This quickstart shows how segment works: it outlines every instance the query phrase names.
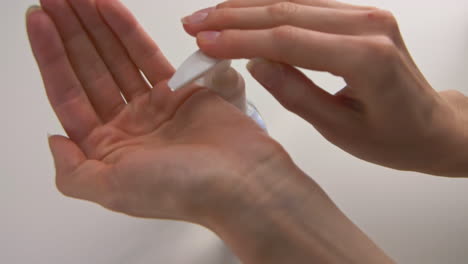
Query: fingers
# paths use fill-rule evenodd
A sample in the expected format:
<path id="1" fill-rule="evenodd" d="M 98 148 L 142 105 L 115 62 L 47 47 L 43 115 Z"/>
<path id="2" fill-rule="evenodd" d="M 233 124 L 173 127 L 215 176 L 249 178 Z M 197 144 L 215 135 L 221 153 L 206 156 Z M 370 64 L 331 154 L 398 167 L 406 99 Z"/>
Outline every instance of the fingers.
<path id="1" fill-rule="evenodd" d="M 212 57 L 228 59 L 262 57 L 275 61 L 319 71 L 325 71 L 345 78 L 352 86 L 356 86 L 354 81 L 366 71 L 373 80 L 379 79 L 371 74 L 376 72 L 374 65 L 381 65 L 386 62 L 391 63 L 398 59 L 400 51 L 404 44 L 401 38 L 396 20 L 390 12 L 373 8 L 355 8 L 332 1 L 309 1 L 309 5 L 297 4 L 297 1 L 265 1 L 255 0 L 248 2 L 241 0 L 233 0 L 220 5 L 224 8 L 202 10 L 189 17 L 183 19 L 185 30 L 197 37 L 197 42 L 201 50 Z M 336 8 L 317 6 L 326 2 Z M 243 8 L 244 2 L 248 7 L 252 2 L 252 8 Z M 232 4 L 238 8 L 229 8 Z M 255 4 L 266 4 L 259 7 Z"/>
<path id="2" fill-rule="evenodd" d="M 100 120 L 88 99 L 71 65 L 61 39 L 52 21 L 48 15 L 39 8 L 28 11 L 27 20 L 27 29 L 32 49 L 40 69 L 48 97 L 52 106 L 65 130 L 72 140 L 79 142 L 89 135 L 92 130 L 100 125 Z"/>
<path id="3" fill-rule="evenodd" d="M 164 56 L 158 47 L 151 38 L 143 29 L 127 8 L 123 4 L 117 0 L 96 0 L 99 12 L 103 17 L 106 22 L 112 29 L 126 48 L 130 56 L 135 63 L 142 71 L 153 86 L 154 86 L 161 81 L 170 78 L 173 74 L 175 70 Z"/>
<path id="4" fill-rule="evenodd" d="M 302 5 L 314 6 L 319 7 L 340 9 L 363 10 L 372 9 L 372 7 L 361 6 L 353 5 L 337 1 L 331 0 L 229 0 L 218 5 L 217 8 L 238 8 L 245 7 L 262 6 L 269 5 L 282 2 L 287 2 L 294 3 Z"/>
<path id="5" fill-rule="evenodd" d="M 81 0 L 79 1 L 68 1 L 79 17 L 84 26 L 91 37 L 98 51 L 100 56 L 103 60 L 120 88 L 127 101 L 130 101 L 137 96 L 147 92 L 151 89 L 144 79 L 139 70 L 132 61 L 120 41 L 106 24 L 103 20 L 98 11 L 96 5 L 95 0 Z"/>
<path id="6" fill-rule="evenodd" d="M 76 16 L 74 12 L 65 0 L 41 0 L 42 6 L 54 22 L 62 39 L 70 61 L 90 101 L 101 119 L 105 122 L 110 120 L 117 115 L 125 104 L 121 96 L 119 88 L 105 64 L 102 60 L 85 30 Z"/>
<path id="7" fill-rule="evenodd" d="M 376 15 L 377 11 L 351 11 L 347 9 L 334 9 L 312 6 L 305 6 L 287 2 L 282 2 L 272 5 L 247 8 L 227 8 L 211 10 L 203 21 L 199 20 L 204 17 L 197 13 L 195 16 L 184 18 L 184 27 L 189 34 L 194 35 L 201 31 L 210 30 L 239 29 L 265 29 L 272 28 L 283 25 L 288 25 L 311 30 L 335 34 L 361 35 L 376 32 L 380 24 L 369 21 L 369 15 L 372 14 Z"/>
<path id="8" fill-rule="evenodd" d="M 110 201 L 112 184 L 110 178 L 110 166 L 95 160 L 87 160 L 85 155 L 73 141 L 61 136 L 53 136 L 49 138 L 49 144 L 54 160 L 56 171 L 56 184 L 58 189 L 65 195 L 72 197 L 96 202 L 108 206 Z"/>
<path id="9" fill-rule="evenodd" d="M 200 48 L 207 54 L 214 57 L 230 59 L 239 58 L 248 58 L 261 57 L 280 62 L 319 71 L 326 71 L 339 76 L 348 77 L 352 78 L 354 72 L 366 69 L 362 68 L 369 64 L 363 63 L 363 56 L 367 56 L 367 46 L 362 44 L 360 39 L 351 36 L 330 34 L 306 30 L 289 26 L 283 26 L 266 30 L 225 30 L 221 32 L 202 32 L 197 35 L 197 41 Z"/>
<path id="10" fill-rule="evenodd" d="M 263 59 L 252 59 L 248 65 L 248 69 L 254 78 L 260 83 L 286 108 L 302 117 L 318 128 L 335 128 L 339 127 L 348 121 L 351 114 L 350 109 L 341 104 L 338 98 L 326 92 L 316 85 L 302 73 L 293 67 L 288 65 L 273 62 Z"/>

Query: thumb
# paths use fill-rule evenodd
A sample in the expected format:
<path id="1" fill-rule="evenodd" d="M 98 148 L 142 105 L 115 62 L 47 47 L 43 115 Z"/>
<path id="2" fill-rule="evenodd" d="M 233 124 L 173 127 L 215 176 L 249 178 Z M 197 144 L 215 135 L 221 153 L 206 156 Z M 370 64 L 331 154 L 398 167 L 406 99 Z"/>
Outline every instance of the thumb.
<path id="1" fill-rule="evenodd" d="M 300 71 L 293 66 L 271 61 L 261 58 L 254 58 L 248 63 L 247 68 L 253 77 L 260 83 L 287 109 L 297 114 L 315 126 L 335 126 L 342 122 L 348 110 L 342 106 L 339 100 L 319 87 Z"/>
<path id="2" fill-rule="evenodd" d="M 49 137 L 49 144 L 55 164 L 56 174 L 56 183 L 57 187 L 64 195 L 80 199 L 90 200 L 95 202 L 102 203 L 103 196 L 107 194 L 108 186 L 107 187 L 109 181 L 104 178 L 109 174 L 105 173 L 108 168 L 102 163 L 98 161 L 87 160 L 86 156 L 74 142 L 66 137 L 56 135 Z"/>
<path id="3" fill-rule="evenodd" d="M 57 176 L 61 175 L 65 175 L 73 173 L 86 159 L 86 157 L 76 144 L 69 139 L 62 136 L 57 135 L 49 137 L 49 146 L 54 160 Z"/>

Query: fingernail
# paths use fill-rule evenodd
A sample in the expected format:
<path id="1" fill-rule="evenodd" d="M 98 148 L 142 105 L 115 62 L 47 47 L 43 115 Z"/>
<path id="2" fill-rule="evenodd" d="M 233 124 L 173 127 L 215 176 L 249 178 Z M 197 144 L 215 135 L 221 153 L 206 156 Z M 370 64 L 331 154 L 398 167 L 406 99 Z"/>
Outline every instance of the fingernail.
<path id="1" fill-rule="evenodd" d="M 200 32 L 197 36 L 200 41 L 205 43 L 206 44 L 215 44 L 220 35 L 220 32 L 218 31 L 205 31 L 204 32 Z"/>
<path id="2" fill-rule="evenodd" d="M 41 9 L 42 8 L 38 5 L 33 5 L 29 7 L 26 12 L 26 16 L 27 16 L 32 13 Z"/>
<path id="3" fill-rule="evenodd" d="M 195 24 L 203 22 L 208 16 L 211 11 L 215 9 L 214 7 L 209 7 L 211 8 L 206 8 L 198 11 L 189 16 L 184 17 L 181 21 L 182 21 L 183 24 Z"/>
<path id="4" fill-rule="evenodd" d="M 216 9 L 216 7 L 210 7 L 206 8 L 199 10 L 193 13 L 208 13 Z"/>
<path id="5" fill-rule="evenodd" d="M 268 89 L 271 89 L 281 84 L 283 77 L 283 72 L 282 67 L 279 63 L 272 62 L 263 58 L 255 58 L 251 59 L 247 65 L 247 68 L 254 78 L 262 84 Z"/>

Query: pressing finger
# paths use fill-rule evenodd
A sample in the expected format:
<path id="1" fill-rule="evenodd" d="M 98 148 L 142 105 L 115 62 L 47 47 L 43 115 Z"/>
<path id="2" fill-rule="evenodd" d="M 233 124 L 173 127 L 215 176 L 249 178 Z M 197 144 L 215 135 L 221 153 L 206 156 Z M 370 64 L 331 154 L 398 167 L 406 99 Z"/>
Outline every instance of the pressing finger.
<path id="1" fill-rule="evenodd" d="M 361 6 L 353 5 L 337 1 L 331 0 L 230 0 L 217 5 L 217 8 L 234 8 L 245 7 L 262 6 L 269 5 L 277 3 L 284 2 L 296 3 L 296 4 L 312 6 L 329 8 L 344 9 L 361 10 L 372 9 L 372 7 Z"/>
<path id="2" fill-rule="evenodd" d="M 366 46 L 362 44 L 360 39 L 352 36 L 339 35 L 317 32 L 289 26 L 282 26 L 276 28 L 265 30 L 225 30 L 220 32 L 214 31 L 200 32 L 197 36 L 197 42 L 201 49 L 207 54 L 213 57 L 228 59 L 261 57 L 280 62 L 313 70 L 329 72 L 336 75 L 344 77 L 353 77 L 353 73 L 360 70 L 368 64 L 363 63 L 367 51 Z"/>
<path id="3" fill-rule="evenodd" d="M 210 10 L 204 15 L 197 13 L 183 19 L 184 27 L 189 34 L 194 35 L 201 31 L 211 30 L 234 29 L 264 29 L 271 28 L 283 25 L 288 25 L 327 33 L 357 35 L 374 32 L 382 25 L 370 17 L 380 15 L 375 11 L 358 11 L 346 9 L 334 9 L 312 6 L 304 6 L 297 4 L 286 2 L 281 2 L 273 5 L 244 8 L 227 8 Z"/>

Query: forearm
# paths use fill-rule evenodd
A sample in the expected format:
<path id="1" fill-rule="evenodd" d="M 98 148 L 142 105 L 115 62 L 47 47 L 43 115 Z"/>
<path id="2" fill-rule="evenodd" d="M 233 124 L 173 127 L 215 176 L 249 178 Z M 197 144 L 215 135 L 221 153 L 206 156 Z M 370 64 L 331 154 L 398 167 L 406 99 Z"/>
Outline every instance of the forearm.
<path id="1" fill-rule="evenodd" d="M 277 263 L 393 263 L 391 259 L 380 249 L 341 212 L 317 184 L 290 162 L 285 167 L 284 163 L 275 167 L 263 168 L 262 176 L 249 178 L 250 186 L 243 197 L 240 197 L 236 207 L 226 207 L 226 211 L 216 214 L 223 217 L 213 218 L 210 228 L 216 232 L 233 250 L 240 258 L 244 264 Z"/>

